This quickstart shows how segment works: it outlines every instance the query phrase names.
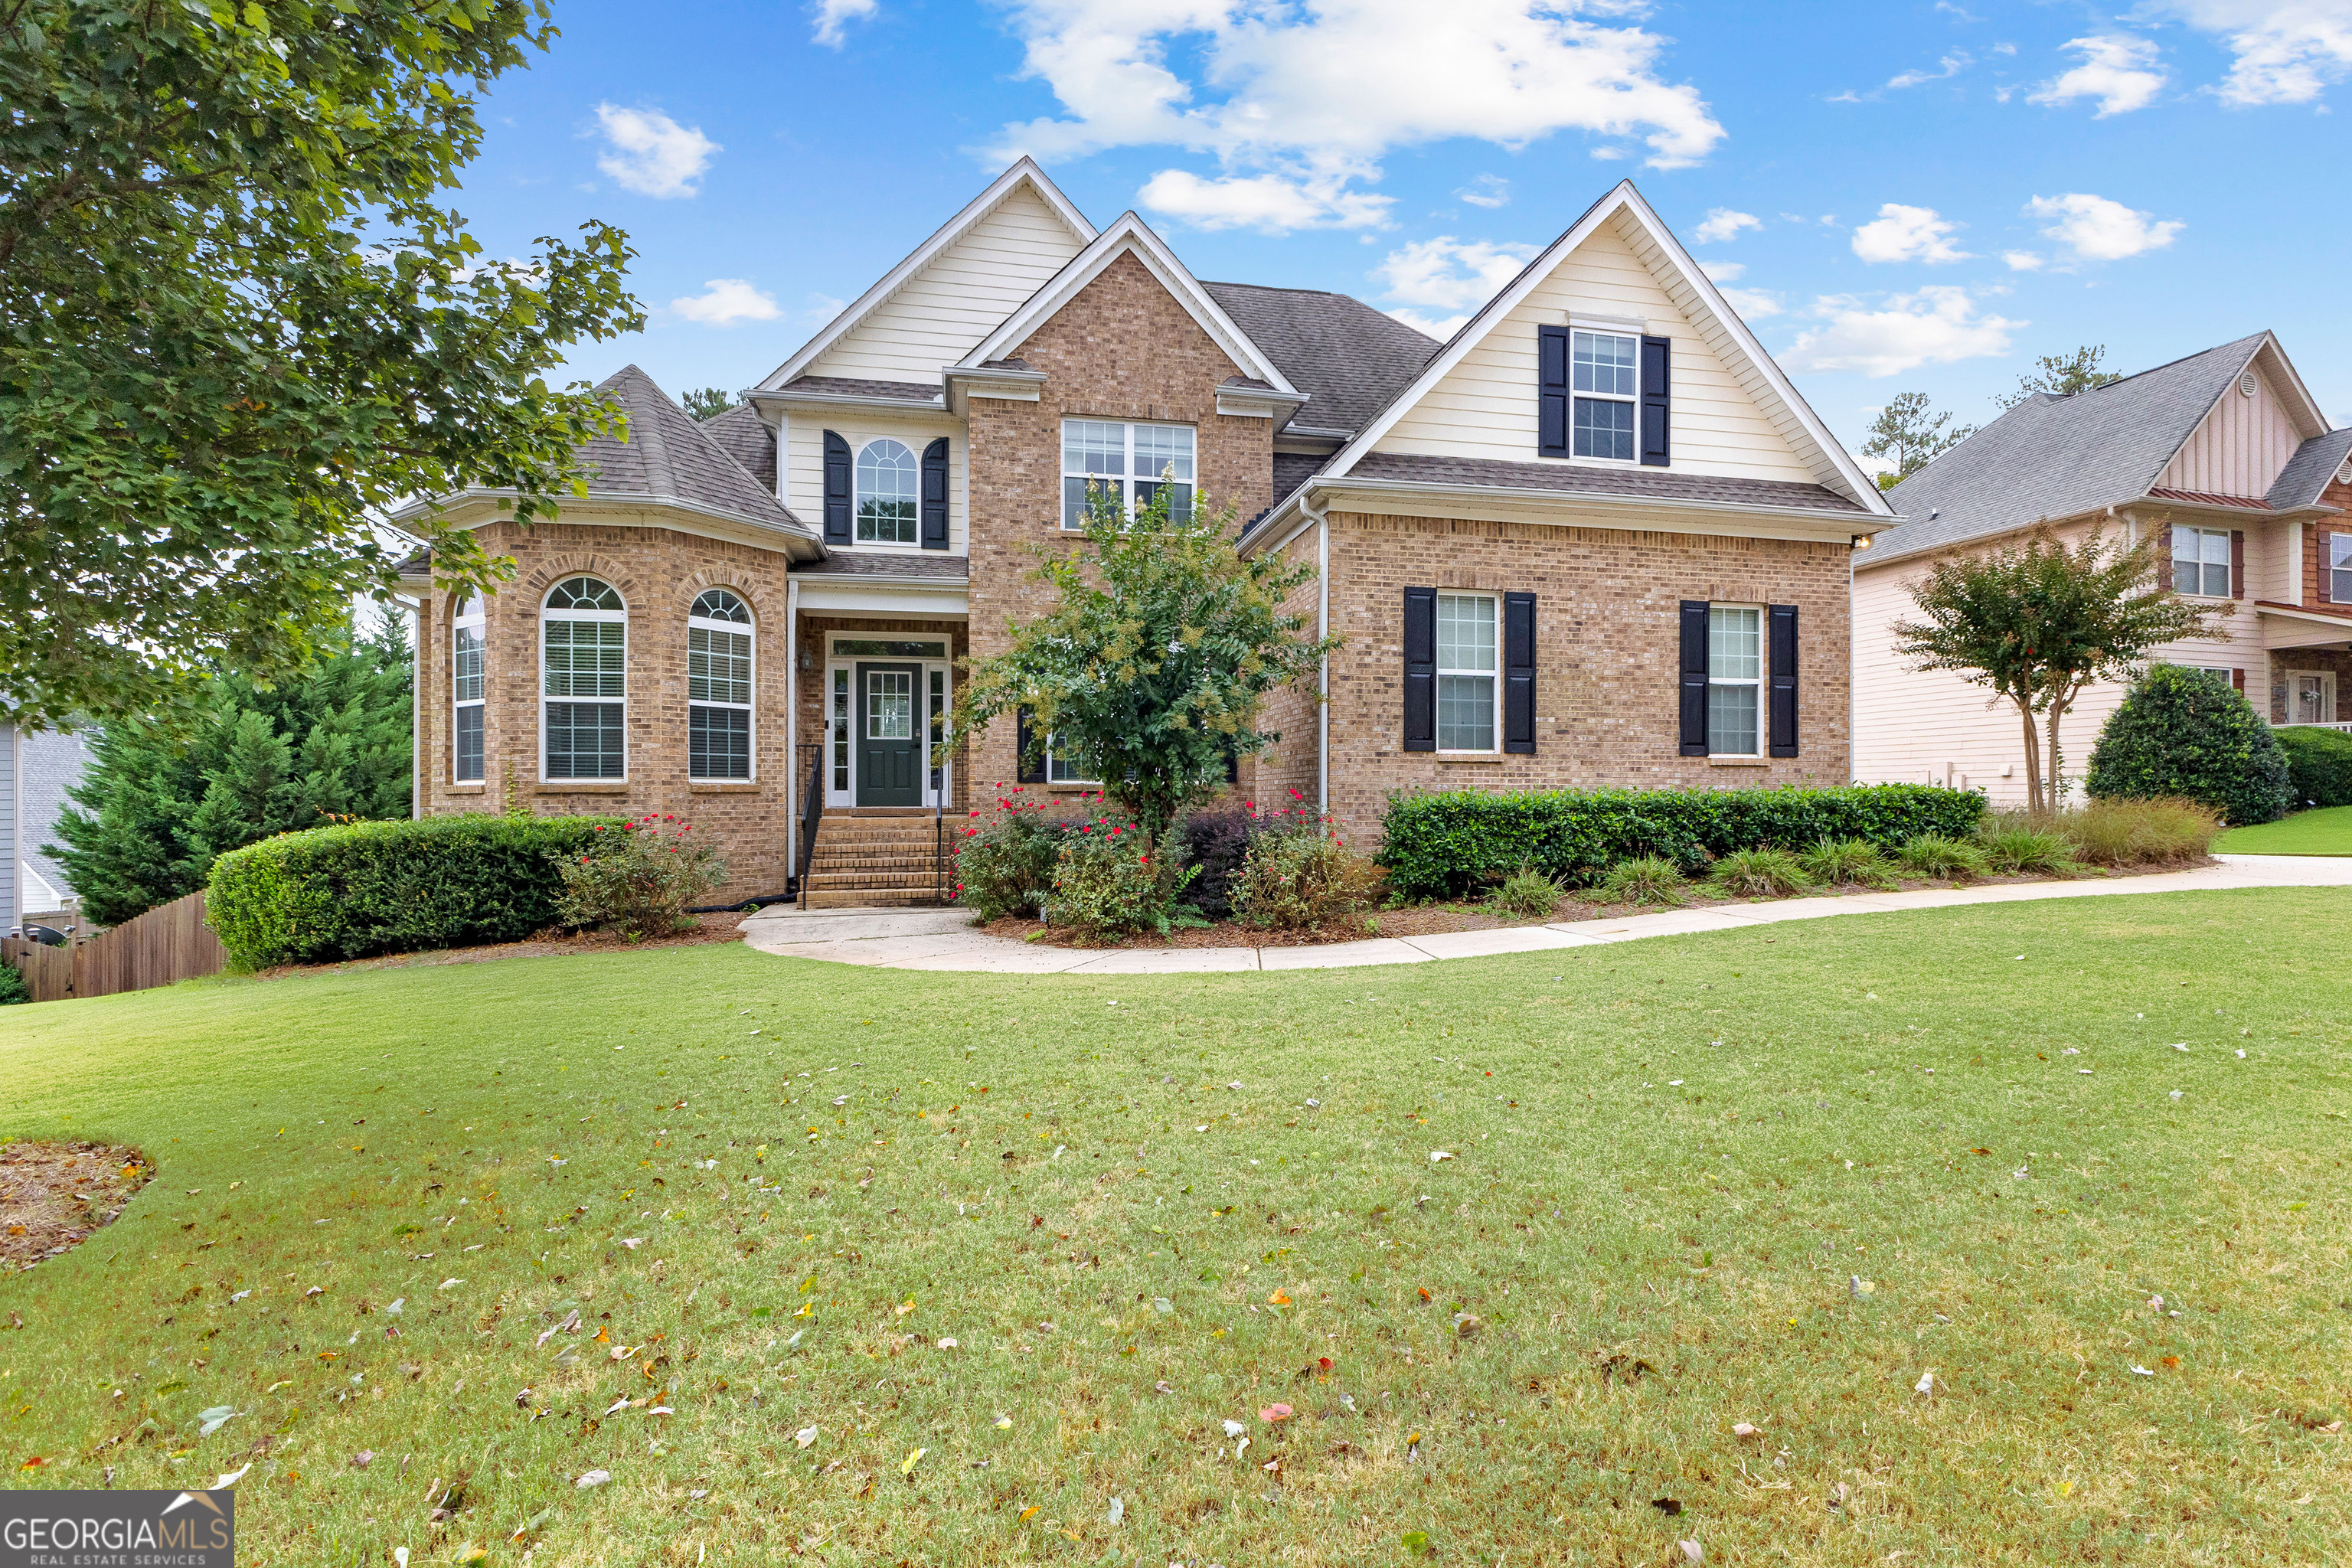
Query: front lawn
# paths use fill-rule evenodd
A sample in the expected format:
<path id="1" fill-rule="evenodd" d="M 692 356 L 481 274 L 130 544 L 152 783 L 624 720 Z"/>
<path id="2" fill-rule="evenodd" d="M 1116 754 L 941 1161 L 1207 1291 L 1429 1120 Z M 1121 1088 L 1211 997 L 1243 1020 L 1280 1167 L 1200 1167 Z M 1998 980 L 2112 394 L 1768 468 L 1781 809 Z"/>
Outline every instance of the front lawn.
<path id="1" fill-rule="evenodd" d="M 140 1146 L 160 1168 L 118 1223 L 31 1272 L 0 1278 L 0 1422 L 16 1485 L 184 1487 L 236 1470 L 245 1564 L 445 1563 L 478 1542 L 493 1563 L 1664 1563 L 1689 1539 L 1714 1563 L 2320 1563 L 2352 1552 L 2342 1434 L 2352 1020 L 2325 931 L 2340 925 L 2340 891 L 2296 889 L 2102 899 L 1859 917 L 1493 960 L 1280 974 L 1009 977 L 847 969 L 720 946 L 190 985 L 0 1013 L 1 1133 Z"/>
<path id="2" fill-rule="evenodd" d="M 2215 853 L 2328 856 L 2352 856 L 2352 805 L 2301 811 L 2268 824 L 2229 829 L 2219 836 L 2211 847 Z"/>

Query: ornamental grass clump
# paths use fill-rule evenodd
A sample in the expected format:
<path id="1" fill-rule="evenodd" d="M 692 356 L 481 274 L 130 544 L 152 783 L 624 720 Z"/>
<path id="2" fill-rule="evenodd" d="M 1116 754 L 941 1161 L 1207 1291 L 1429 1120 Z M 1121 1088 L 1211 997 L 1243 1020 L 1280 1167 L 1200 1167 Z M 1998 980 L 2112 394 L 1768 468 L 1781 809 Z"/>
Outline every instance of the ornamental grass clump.
<path id="1" fill-rule="evenodd" d="M 1559 882 L 1532 864 L 1525 864 L 1500 882 L 1490 895 L 1490 902 L 1499 913 L 1528 919 L 1538 919 L 1550 916 L 1564 893 Z"/>
<path id="2" fill-rule="evenodd" d="M 1860 838 L 1823 839 L 1799 856 L 1800 866 L 1812 880 L 1828 887 L 1852 886 L 1879 889 L 1894 886 L 1894 869 L 1875 845 Z"/>
<path id="3" fill-rule="evenodd" d="M 600 837 L 618 839 L 581 854 L 551 856 L 562 885 L 554 900 L 559 919 L 566 927 L 610 930 L 631 941 L 667 934 L 692 924 L 687 910 L 726 881 L 727 869 L 712 842 L 694 837 L 691 824 L 670 814 L 648 814 L 608 830 L 601 826 L 593 829 Z"/>
<path id="4" fill-rule="evenodd" d="M 1664 857 L 1645 856 L 1621 860 L 1608 868 L 1596 886 L 1597 896 L 1602 903 L 1643 906 L 1654 905 L 1678 907 L 1685 903 L 1688 888 L 1687 879 L 1675 861 Z"/>
<path id="5" fill-rule="evenodd" d="M 1786 898 L 1808 888 L 1811 883 L 1797 856 L 1777 847 L 1735 851 L 1719 858 L 1710 869 L 1708 880 L 1720 894 L 1737 898 Z"/>
<path id="6" fill-rule="evenodd" d="M 2210 807 L 2189 799 L 2094 799 L 2084 806 L 2063 813 L 2053 820 L 2054 828 L 2071 842 L 2079 859 L 2098 866 L 2191 864 L 2202 861 L 2221 827 L 2220 815 Z"/>
<path id="7" fill-rule="evenodd" d="M 2042 819 L 2005 816 L 1988 819 L 1976 840 L 1991 869 L 1999 874 L 2068 875 L 2079 870 L 2074 841 Z"/>
<path id="8" fill-rule="evenodd" d="M 1906 840 L 1895 851 L 1895 863 L 1908 875 L 1922 878 L 1948 878 L 1958 883 L 1986 875 L 1990 868 L 1985 853 L 1971 842 L 1934 834 L 1921 834 Z"/>

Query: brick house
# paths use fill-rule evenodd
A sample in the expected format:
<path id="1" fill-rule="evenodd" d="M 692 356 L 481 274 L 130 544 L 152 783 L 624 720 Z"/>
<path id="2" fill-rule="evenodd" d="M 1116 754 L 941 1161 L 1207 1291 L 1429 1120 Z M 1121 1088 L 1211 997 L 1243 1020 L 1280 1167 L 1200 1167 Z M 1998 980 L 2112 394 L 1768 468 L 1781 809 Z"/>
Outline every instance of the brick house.
<path id="1" fill-rule="evenodd" d="M 1925 780 L 1985 789 L 1997 802 L 2023 803 L 2022 730 L 2012 708 L 1951 673 L 1911 671 L 1895 651 L 1893 624 L 1916 613 L 1909 588 L 1937 558 L 2013 544 L 2043 523 L 2072 543 L 2096 529 L 2121 542 L 2158 537 L 2162 567 L 2180 594 L 2231 605 L 2218 637 L 2159 647 L 2155 660 L 2207 670 L 2238 688 L 2272 723 L 2352 728 L 2352 429 L 2332 429 L 2274 336 L 2265 331 L 2071 396 L 2038 395 L 2022 401 L 1888 493 L 1903 520 L 1854 563 L 1855 775 L 1864 781 Z M 2065 772 L 2077 777 L 2087 766 L 2092 741 L 2128 688 L 2108 682 L 2087 690 L 2064 724 Z"/>
<path id="2" fill-rule="evenodd" d="M 508 496 L 471 492 L 436 503 L 519 563 L 514 581 L 485 604 L 437 590 L 421 557 L 408 577 L 421 607 L 418 810 L 668 811 L 725 841 L 732 899 L 784 892 L 812 797 L 822 809 L 812 901 L 865 904 L 929 898 L 933 818 L 1003 783 L 1076 793 L 1071 762 L 1000 722 L 938 766 L 928 756 L 970 657 L 994 653 L 1038 600 L 1033 549 L 1068 541 L 1089 483 L 1134 498 L 1173 485 L 1178 506 L 1238 504 L 1239 547 L 1315 563 L 1298 606 L 1347 642 L 1308 689 L 1276 694 L 1267 719 L 1280 743 L 1244 764 L 1244 794 L 1299 790 L 1367 846 L 1394 790 L 1846 780 L 1849 586 L 1853 549 L 1893 521 L 1889 508 L 1630 183 L 1610 191 L 1444 345 L 1342 294 L 1202 280 L 1132 212 L 1098 232 L 1032 162 L 1022 160 L 724 414 L 697 425 L 633 366 L 604 384 L 629 416 L 629 441 L 590 444 L 590 492 L 550 524 L 517 529 Z"/>

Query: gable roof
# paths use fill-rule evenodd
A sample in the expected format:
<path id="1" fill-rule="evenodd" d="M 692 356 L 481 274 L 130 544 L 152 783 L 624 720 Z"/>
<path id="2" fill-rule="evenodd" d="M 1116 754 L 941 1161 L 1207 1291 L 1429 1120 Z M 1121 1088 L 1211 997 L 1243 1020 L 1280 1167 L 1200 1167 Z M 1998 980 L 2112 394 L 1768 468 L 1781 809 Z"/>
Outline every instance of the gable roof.
<path id="1" fill-rule="evenodd" d="M 2305 440 L 2289 460 L 2267 493 L 2266 500 L 2274 510 L 2300 510 L 2322 505 L 2323 492 L 2352 453 L 2352 426 Z"/>
<path id="2" fill-rule="evenodd" d="M 1201 285 L 1234 321 L 1281 367 L 1295 388 L 1310 398 L 1291 427 L 1352 433 L 1387 405 L 1443 345 L 1361 300 L 1333 292 L 1207 281 Z"/>
<path id="3" fill-rule="evenodd" d="M 2218 401 L 2273 339 L 2265 331 L 2070 396 L 2035 394 L 1943 454 L 1887 494 L 1906 521 L 1879 536 L 1872 563 L 2030 526 L 2042 520 L 2073 516 L 2145 497 Z"/>
<path id="4" fill-rule="evenodd" d="M 1601 226 L 1626 217 L 1635 226 L 1634 248 L 1667 296 L 1822 487 L 1843 497 L 1874 518 L 1892 514 L 1881 493 L 1813 411 L 1630 180 L 1609 191 L 1469 320 L 1334 459 L 1325 477 L 1345 478 L 1404 414 L 1434 387 Z"/>
<path id="5" fill-rule="evenodd" d="M 1280 366 L 1243 330 L 1140 216 L 1130 209 L 1092 241 L 951 369 L 979 371 L 1013 353 L 1038 328 L 1122 255 L 1133 255 L 1193 319 L 1246 377 L 1261 382 L 1276 393 L 1298 395 Z"/>
<path id="6" fill-rule="evenodd" d="M 592 497 L 635 497 L 682 502 L 738 520 L 806 533 L 805 526 L 699 425 L 688 416 L 640 368 L 632 363 L 597 386 L 628 416 L 627 440 L 599 435 L 578 449 Z"/>
<path id="7" fill-rule="evenodd" d="M 978 195 L 758 384 L 757 390 L 775 390 L 794 380 L 944 251 L 964 237 L 1016 190 L 1027 186 L 1085 242 L 1097 238 L 1095 228 L 1033 160 L 1024 155 L 1011 165 Z"/>

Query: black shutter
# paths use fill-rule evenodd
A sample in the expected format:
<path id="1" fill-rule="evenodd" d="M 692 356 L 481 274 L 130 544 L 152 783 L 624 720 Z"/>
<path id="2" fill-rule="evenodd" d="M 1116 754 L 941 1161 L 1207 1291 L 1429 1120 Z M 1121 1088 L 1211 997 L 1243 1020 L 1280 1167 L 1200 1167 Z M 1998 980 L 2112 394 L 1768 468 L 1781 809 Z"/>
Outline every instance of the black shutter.
<path id="1" fill-rule="evenodd" d="M 931 441 L 924 451 L 921 466 L 920 513 L 921 526 L 920 541 L 922 549 L 945 551 L 949 546 L 948 516 L 949 463 L 949 439 L 943 437 Z"/>
<path id="2" fill-rule="evenodd" d="M 1404 590 L 1403 662 L 1403 751 L 1408 752 L 1433 752 L 1436 748 L 1435 718 L 1435 589 L 1432 587 L 1408 587 Z"/>
<path id="3" fill-rule="evenodd" d="M 849 544 L 852 541 L 852 458 L 846 439 L 829 430 L 824 432 L 824 538 L 827 544 Z"/>
<path id="4" fill-rule="evenodd" d="M 1670 339 L 1646 336 L 1641 340 L 1640 462 L 1646 466 L 1670 466 Z"/>
<path id="5" fill-rule="evenodd" d="M 1796 605 L 1778 605 L 1769 607 L 1769 755 L 1776 758 L 1798 757 L 1798 609 Z"/>
<path id="6" fill-rule="evenodd" d="M 1503 596 L 1503 639 L 1505 683 L 1503 711 L 1505 752 L 1533 755 L 1537 751 L 1535 710 L 1536 596 L 1533 593 L 1509 592 Z"/>
<path id="7" fill-rule="evenodd" d="M 1046 765 L 1042 745 L 1042 737 L 1035 736 L 1032 726 L 1030 710 L 1025 707 L 1016 708 L 1016 782 L 1023 784 L 1047 783 Z"/>
<path id="8" fill-rule="evenodd" d="M 1570 457 L 1570 332 L 1565 327 L 1539 326 L 1538 331 L 1539 426 L 1539 453 L 1542 457 Z"/>
<path id="9" fill-rule="evenodd" d="M 1679 714 L 1680 754 L 1686 756 L 1708 756 L 1706 710 L 1707 701 L 1709 604 L 1705 601 L 1683 601 L 1680 605 L 1680 675 Z"/>

